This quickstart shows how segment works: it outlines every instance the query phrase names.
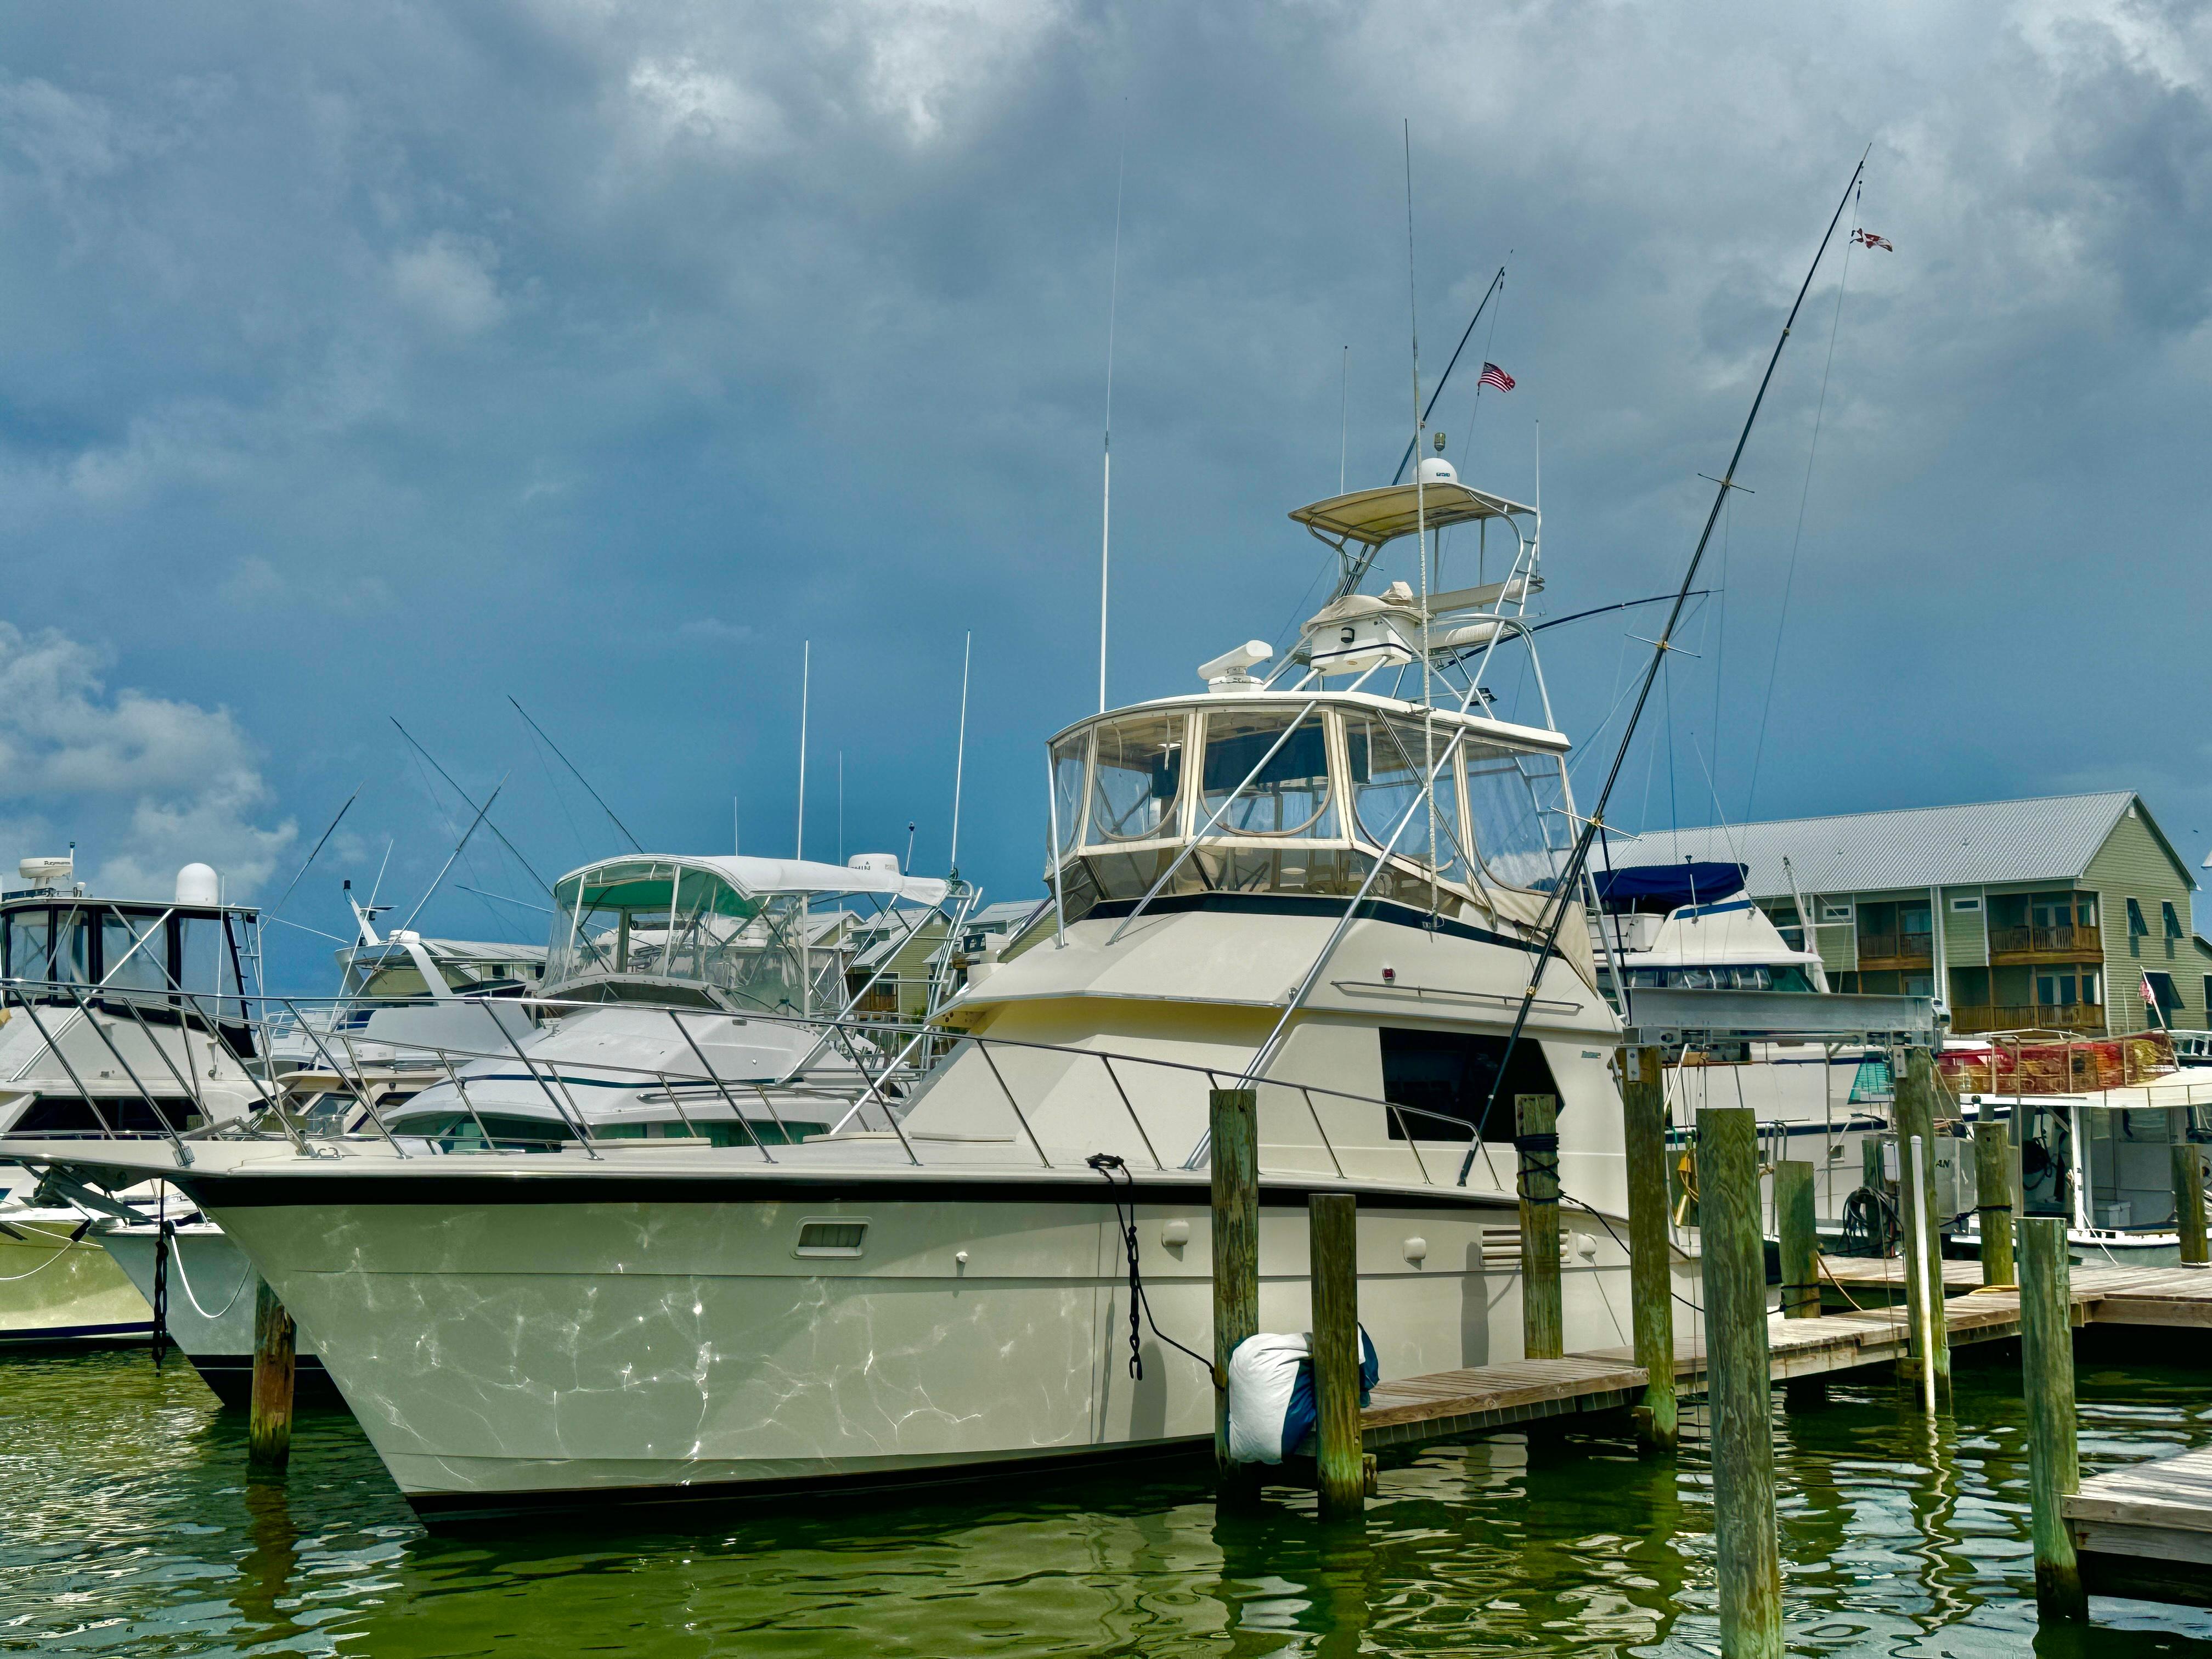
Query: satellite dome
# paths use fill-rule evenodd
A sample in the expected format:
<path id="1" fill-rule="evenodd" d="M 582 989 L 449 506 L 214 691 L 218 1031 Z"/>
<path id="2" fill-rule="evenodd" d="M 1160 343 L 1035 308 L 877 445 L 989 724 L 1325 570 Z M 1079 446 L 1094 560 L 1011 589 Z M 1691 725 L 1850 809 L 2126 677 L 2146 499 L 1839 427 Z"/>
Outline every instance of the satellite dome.
<path id="1" fill-rule="evenodd" d="M 220 903 L 220 878 L 213 867 L 204 863 L 194 862 L 183 866 L 178 872 L 175 889 L 175 902 L 185 905 L 210 906 Z"/>
<path id="2" fill-rule="evenodd" d="M 1455 470 L 1449 461 L 1440 455 L 1422 459 L 1419 466 L 1419 479 L 1423 484 L 1457 484 L 1459 481 Z"/>

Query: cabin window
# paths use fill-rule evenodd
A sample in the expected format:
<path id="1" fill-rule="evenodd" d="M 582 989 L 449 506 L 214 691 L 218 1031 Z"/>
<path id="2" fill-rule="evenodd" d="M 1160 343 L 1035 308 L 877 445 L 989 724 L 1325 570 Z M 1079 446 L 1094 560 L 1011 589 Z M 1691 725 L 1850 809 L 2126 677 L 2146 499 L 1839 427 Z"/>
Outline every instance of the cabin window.
<path id="1" fill-rule="evenodd" d="M 1498 1086 L 1498 1069 L 1508 1043 L 1504 1036 L 1384 1027 L 1379 1031 L 1385 1100 L 1407 1110 L 1388 1114 L 1389 1139 L 1467 1142 L 1476 1138 L 1478 1125 L 1483 1140 L 1509 1143 L 1514 1139 L 1515 1098 L 1517 1094 L 1559 1094 L 1540 1042 L 1525 1040 L 1514 1044 L 1503 1088 Z M 1484 1113 L 1494 1092 L 1497 1104 L 1486 1119 Z"/>
<path id="2" fill-rule="evenodd" d="M 134 915 L 110 910 L 100 917 L 101 969 L 104 983 L 112 988 L 156 992 L 168 989 L 165 940 L 158 915 Z"/>
<path id="3" fill-rule="evenodd" d="M 1139 841 L 1173 835 L 1185 752 L 1187 722 L 1185 715 L 1139 716 L 1103 723 L 1097 729 L 1088 839 L 1093 842 Z"/>
<path id="4" fill-rule="evenodd" d="M 1242 836 L 1304 836 L 1331 839 L 1338 833 L 1331 809 L 1326 720 L 1319 713 L 1309 714 L 1291 731 L 1293 709 L 1272 712 L 1209 712 L 1206 717 L 1201 781 L 1203 813 L 1207 820 L 1220 813 L 1214 834 Z"/>
<path id="5" fill-rule="evenodd" d="M 1053 798 L 1061 852 L 1072 848 L 1080 840 L 1091 732 L 1086 730 L 1055 746 L 1051 759 Z"/>
<path id="6" fill-rule="evenodd" d="M 793 1254 L 803 1258 L 857 1258 L 861 1255 L 868 1224 L 867 1221 L 814 1220 L 802 1223 Z"/>
<path id="7" fill-rule="evenodd" d="M 1464 751 L 1468 806 L 1477 852 L 1486 869 L 1503 884 L 1530 890 L 1548 890 L 1557 878 L 1559 862 L 1551 836 L 1564 805 L 1564 786 L 1558 758 L 1471 745 Z"/>
<path id="8" fill-rule="evenodd" d="M 1431 732 L 1426 722 L 1358 714 L 1346 717 L 1346 740 L 1356 814 L 1363 836 L 1378 847 L 1393 843 L 1395 855 L 1425 866 L 1431 863 L 1431 836 L 1433 824 L 1438 855 L 1433 860 L 1440 878 L 1459 880 L 1466 872 L 1458 830 L 1458 793 L 1453 763 L 1444 763 L 1433 793 L 1433 807 L 1418 807 L 1425 781 L 1443 760 L 1453 733 L 1444 728 Z"/>

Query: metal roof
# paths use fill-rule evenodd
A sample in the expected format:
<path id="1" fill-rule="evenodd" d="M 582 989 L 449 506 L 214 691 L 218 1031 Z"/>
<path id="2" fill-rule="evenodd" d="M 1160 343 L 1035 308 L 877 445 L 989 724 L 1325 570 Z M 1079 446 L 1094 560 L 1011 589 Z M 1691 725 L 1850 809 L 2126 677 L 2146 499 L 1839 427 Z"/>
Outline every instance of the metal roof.
<path id="1" fill-rule="evenodd" d="M 1645 833 L 1638 836 L 1608 836 L 1611 866 L 1725 859 L 1749 866 L 1747 890 L 1759 899 L 1789 896 L 1792 879 L 1808 896 L 2022 882 L 2078 880 L 2127 811 L 2136 810 L 2186 882 L 2192 874 L 2132 791 L 2115 792 L 1899 810 Z M 1606 849 L 1598 849 L 1592 860 L 1599 871 L 1606 868 Z"/>

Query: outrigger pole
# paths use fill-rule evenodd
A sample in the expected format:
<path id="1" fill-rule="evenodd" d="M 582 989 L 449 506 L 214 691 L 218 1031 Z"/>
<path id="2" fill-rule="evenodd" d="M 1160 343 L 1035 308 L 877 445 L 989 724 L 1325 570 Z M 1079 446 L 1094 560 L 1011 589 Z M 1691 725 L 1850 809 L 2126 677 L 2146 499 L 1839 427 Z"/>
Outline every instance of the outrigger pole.
<path id="1" fill-rule="evenodd" d="M 1528 985 L 1517 1010 L 1484 1112 L 1458 1176 L 1458 1185 L 1465 1186 L 1480 1143 L 1480 1123 L 1488 1121 L 1504 1088 L 1511 1057 L 1524 1029 L 1545 969 L 1554 951 L 1571 898 L 1585 870 L 1591 845 L 1603 828 L 1606 806 L 1621 772 L 1638 725 L 1671 645 L 1671 640 L 1733 483 L 1733 477 L 1753 428 L 1776 368 L 1822 258 L 1863 171 L 1870 144 L 1853 172 L 1783 327 L 1729 463 L 1717 483 L 1716 496 L 1645 672 L 1600 793 L 1571 849 L 1566 868 L 1555 885 L 1553 913 L 1540 947 L 1534 957 Z"/>

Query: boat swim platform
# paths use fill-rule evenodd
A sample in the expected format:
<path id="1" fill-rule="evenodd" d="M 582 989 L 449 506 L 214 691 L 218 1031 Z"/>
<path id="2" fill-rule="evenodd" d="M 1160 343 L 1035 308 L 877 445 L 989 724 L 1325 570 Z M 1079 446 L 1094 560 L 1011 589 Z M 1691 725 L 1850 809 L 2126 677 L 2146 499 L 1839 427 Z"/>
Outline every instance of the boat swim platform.
<path id="1" fill-rule="evenodd" d="M 1367 1450 L 1424 1443 L 1544 1420 L 1622 1410 L 1638 1403 L 1648 1377 L 1626 1346 L 1577 1352 L 1559 1359 L 1510 1361 L 1380 1382 L 1362 1413 L 1363 1443 Z M 1779 1382 L 1907 1363 L 1910 1346 L 1905 1310 L 1900 1302 L 1796 1319 L 1770 1318 L 1766 1328 L 1771 1377 Z M 2075 1268 L 2070 1284 L 2074 1325 L 2212 1329 L 2212 1273 L 2200 1268 Z M 2016 1288 L 1981 1286 L 1978 1262 L 1945 1263 L 1945 1314 L 1949 1346 L 1956 1348 L 2019 1337 L 2021 1300 Z M 1902 1290 L 1901 1265 L 1895 1259 L 1823 1258 L 1823 1277 L 1833 1291 Z M 1679 1391 L 1693 1395 L 1704 1389 L 1707 1361 L 1702 1334 L 1693 1330 L 1675 1338 L 1674 1367 Z M 2212 1462 L 2207 1462 L 2205 1533 L 2208 1585 L 2212 1585 Z"/>

